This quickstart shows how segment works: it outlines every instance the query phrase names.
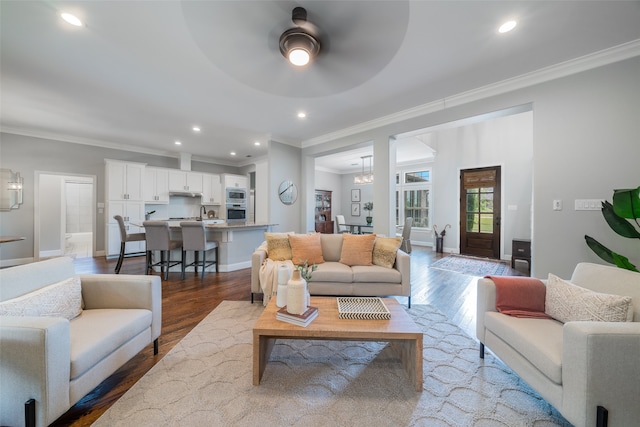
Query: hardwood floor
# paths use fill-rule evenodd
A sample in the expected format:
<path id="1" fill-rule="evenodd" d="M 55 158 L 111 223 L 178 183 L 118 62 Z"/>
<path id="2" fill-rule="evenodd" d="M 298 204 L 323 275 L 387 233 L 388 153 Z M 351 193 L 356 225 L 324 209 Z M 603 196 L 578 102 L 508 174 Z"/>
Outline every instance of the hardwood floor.
<path id="1" fill-rule="evenodd" d="M 182 339 L 196 325 L 224 300 L 246 301 L 250 305 L 250 268 L 228 273 L 207 273 L 204 280 L 193 274 L 188 274 L 184 280 L 180 280 L 179 273 L 170 273 L 168 281 L 163 281 L 162 333 L 159 340 L 159 353 L 154 357 L 152 345 L 150 345 L 97 387 L 56 421 L 52 426 L 89 426 L 99 417 Z M 411 256 L 412 286 L 412 304 L 432 304 L 471 336 L 475 337 L 476 277 L 443 270 L 429 268 L 430 264 L 444 256 L 427 248 L 414 246 Z M 76 273 L 113 273 L 117 259 L 109 260 L 102 257 L 77 259 L 75 263 Z M 145 274 L 144 257 L 125 258 L 120 274 Z M 401 303 L 406 304 L 406 298 L 397 297 Z M 262 304 L 258 296 L 255 303 Z M 520 275 L 518 271 L 512 270 L 513 274 Z"/>

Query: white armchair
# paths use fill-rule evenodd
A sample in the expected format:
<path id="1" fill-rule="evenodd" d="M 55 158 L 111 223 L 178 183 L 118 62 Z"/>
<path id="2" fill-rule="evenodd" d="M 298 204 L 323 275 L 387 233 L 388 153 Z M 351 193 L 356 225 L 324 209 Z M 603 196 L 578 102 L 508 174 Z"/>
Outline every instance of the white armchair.
<path id="1" fill-rule="evenodd" d="M 586 263 L 581 263 L 576 266 L 570 282 L 581 287 L 597 292 L 631 297 L 633 306 L 633 322 L 570 321 L 564 324 L 552 319 L 528 319 L 512 317 L 496 311 L 496 284 L 490 279 L 478 279 L 477 308 L 477 337 L 480 342 L 480 354 L 483 358 L 485 345 L 575 426 L 625 426 L 636 425 L 640 419 L 640 362 L 640 274 L 615 267 Z"/>

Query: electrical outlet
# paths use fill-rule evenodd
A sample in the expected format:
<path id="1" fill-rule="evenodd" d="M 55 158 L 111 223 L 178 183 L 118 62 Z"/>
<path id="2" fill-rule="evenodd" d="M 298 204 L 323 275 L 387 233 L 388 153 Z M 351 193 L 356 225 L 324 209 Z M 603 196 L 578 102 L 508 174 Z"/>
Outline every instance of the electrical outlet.
<path id="1" fill-rule="evenodd" d="M 556 200 L 558 199 L 554 200 L 553 201 L 553 209 L 554 211 L 558 211 L 562 210 L 562 200 Z"/>

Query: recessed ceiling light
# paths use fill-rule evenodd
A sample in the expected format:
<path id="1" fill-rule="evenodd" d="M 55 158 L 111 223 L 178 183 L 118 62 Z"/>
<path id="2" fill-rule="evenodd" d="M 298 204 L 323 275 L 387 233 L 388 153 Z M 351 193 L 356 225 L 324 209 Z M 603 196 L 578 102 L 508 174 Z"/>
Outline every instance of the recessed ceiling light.
<path id="1" fill-rule="evenodd" d="M 298 112 L 297 117 L 300 118 L 304 118 L 306 117 L 306 113 L 304 112 Z"/>
<path id="2" fill-rule="evenodd" d="M 181 141 L 176 140 L 174 143 L 176 145 L 182 145 Z"/>
<path id="3" fill-rule="evenodd" d="M 257 141 L 255 142 L 254 143 L 255 146 L 259 146 L 262 144 L 258 141 Z"/>
<path id="4" fill-rule="evenodd" d="M 69 13 L 61 13 L 61 17 L 68 23 L 72 25 L 80 27 L 84 25 L 83 24 L 81 20 L 74 15 L 73 15 Z"/>
<path id="5" fill-rule="evenodd" d="M 201 130 L 202 129 L 198 126 L 193 126 L 192 129 L 194 132 L 200 132 Z"/>
<path id="6" fill-rule="evenodd" d="M 230 152 L 231 157 L 232 156 L 235 156 L 236 154 L 236 152 Z"/>
<path id="7" fill-rule="evenodd" d="M 512 20 L 511 20 L 502 24 L 498 29 L 499 33 L 504 33 L 508 32 L 512 30 L 516 27 L 517 23 L 516 21 Z"/>

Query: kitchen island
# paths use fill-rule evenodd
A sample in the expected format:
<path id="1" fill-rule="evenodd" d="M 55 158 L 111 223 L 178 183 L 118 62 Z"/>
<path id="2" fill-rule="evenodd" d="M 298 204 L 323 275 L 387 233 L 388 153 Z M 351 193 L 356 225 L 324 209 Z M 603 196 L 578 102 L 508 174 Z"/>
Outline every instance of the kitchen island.
<path id="1" fill-rule="evenodd" d="M 228 272 L 251 267 L 251 257 L 256 248 L 265 240 L 264 233 L 270 231 L 272 226 L 278 225 L 271 223 L 251 223 L 247 222 L 217 223 L 204 219 L 207 232 L 207 239 L 219 242 L 219 258 L 217 267 L 219 272 Z M 182 240 L 180 220 L 167 220 L 171 231 L 171 239 Z M 171 254 L 171 260 L 179 260 L 181 256 L 180 250 L 174 250 Z M 187 252 L 185 262 L 189 265 L 193 260 L 194 252 Z M 172 272 L 182 270 L 180 265 L 170 268 Z M 215 271 L 215 266 L 207 267 L 207 271 Z M 186 271 L 193 271 L 193 267 L 189 267 Z M 142 226 L 142 223 L 133 225 Z"/>

